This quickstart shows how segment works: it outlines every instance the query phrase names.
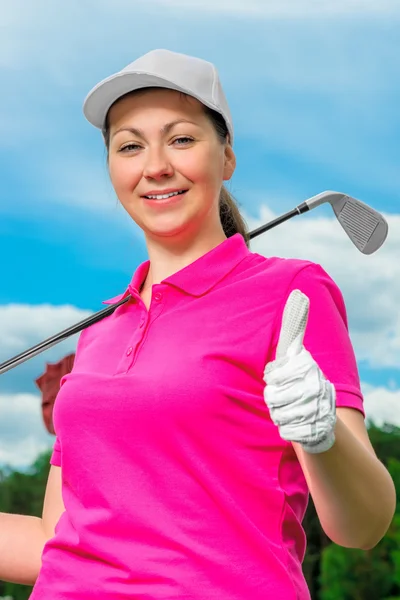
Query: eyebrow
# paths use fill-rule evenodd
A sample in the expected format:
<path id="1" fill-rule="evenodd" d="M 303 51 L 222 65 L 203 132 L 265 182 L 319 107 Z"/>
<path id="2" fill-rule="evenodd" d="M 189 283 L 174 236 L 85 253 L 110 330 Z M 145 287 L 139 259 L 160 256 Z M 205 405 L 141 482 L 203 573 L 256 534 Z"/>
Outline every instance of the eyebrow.
<path id="1" fill-rule="evenodd" d="M 160 130 L 160 134 L 164 135 L 168 134 L 172 128 L 178 124 L 183 123 L 189 123 L 198 126 L 198 124 L 194 122 L 187 119 L 178 119 L 164 125 Z M 129 132 L 138 137 L 145 138 L 145 135 L 142 129 L 131 127 L 121 127 L 111 135 L 113 137 L 119 133 L 125 131 Z"/>

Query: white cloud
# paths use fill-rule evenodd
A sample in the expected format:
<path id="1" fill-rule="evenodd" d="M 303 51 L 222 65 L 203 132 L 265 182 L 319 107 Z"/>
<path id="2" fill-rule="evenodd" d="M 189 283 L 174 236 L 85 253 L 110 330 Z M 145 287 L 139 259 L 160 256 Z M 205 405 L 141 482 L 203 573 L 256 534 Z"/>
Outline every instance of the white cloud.
<path id="1" fill-rule="evenodd" d="M 7 305 L 0 307 L 0 338 L 2 342 L 0 348 L 0 363 L 5 362 L 33 346 L 79 322 L 91 314 L 91 311 L 81 310 L 71 306 L 62 306 L 58 307 L 49 305 L 30 306 L 26 305 Z M 28 393 L 38 390 L 34 381 L 44 372 L 46 363 L 56 363 L 64 356 L 75 351 L 78 338 L 78 334 L 76 334 L 17 365 L 0 375 L 1 391 L 5 393 L 21 392 Z"/>
<path id="2" fill-rule="evenodd" d="M 38 0 L 33 4 L 17 0 L 2 9 L 2 35 L 0 39 L 0 65 L 7 92 L 0 98 L 0 126 L 3 132 L 1 147 L 21 147 L 21 135 L 25 143 L 33 141 L 37 150 L 36 184 L 54 198 L 63 196 L 66 202 L 85 196 L 91 205 L 90 196 L 97 194 L 100 206 L 106 206 L 107 195 L 98 183 L 98 169 L 82 156 L 81 145 L 96 137 L 82 116 L 81 105 L 92 84 L 125 65 L 136 56 L 158 46 L 201 55 L 218 64 L 232 108 L 238 139 L 250 136 L 262 142 L 268 150 L 317 165 L 325 165 L 354 181 L 367 180 L 381 189 L 396 192 L 400 184 L 399 170 L 390 146 L 397 123 L 398 44 L 390 27 L 392 14 L 400 12 L 399 0 L 340 0 L 336 2 L 317 0 L 218 0 L 149 0 L 133 3 L 129 0 L 54 3 L 49 0 Z M 378 21 L 364 18 L 336 21 L 330 18 L 333 14 L 352 14 L 365 17 L 380 13 L 386 18 Z M 26 178 L 33 161 L 17 155 L 16 162 Z M 284 20 L 277 25 L 267 17 L 300 16 L 306 20 L 299 27 L 296 21 Z M 210 19 L 210 11 L 224 11 L 224 27 L 220 26 L 218 18 Z M 134 44 L 131 37 L 132 22 L 136 23 Z M 252 16 L 244 24 L 234 17 Z M 80 23 L 90 23 L 89 27 L 76 27 Z M 74 160 L 83 167 L 76 170 Z M 244 44 L 236 43 L 239 34 Z M 155 4 L 160 8 L 155 18 Z M 60 153 L 60 131 L 63 139 Z"/>
<path id="3" fill-rule="evenodd" d="M 40 396 L 32 394 L 15 394 L 13 395 L 0 395 L 0 466 L 8 465 L 16 469 L 25 467 L 31 464 L 39 454 L 52 446 L 55 437 L 48 434 L 42 419 L 41 400 Z"/>
<path id="4" fill-rule="evenodd" d="M 368 256 L 361 254 L 349 240 L 336 219 L 311 213 L 296 217 L 257 237 L 251 243 L 252 250 L 263 255 L 299 258 L 313 261 L 321 264 L 342 290 L 348 311 L 350 332 L 358 360 L 367 362 L 371 368 L 389 367 L 400 368 L 400 313 L 399 309 L 400 285 L 400 215 L 386 215 L 389 225 L 389 233 L 387 241 L 375 254 Z M 277 216 L 264 204 L 260 210 L 260 218 L 254 219 L 244 215 L 251 231 Z"/>
<path id="5" fill-rule="evenodd" d="M 34 306 L 10 304 L 0 306 L 0 337 L 1 341 L 0 360 L 5 360 L 11 356 L 17 354 L 38 343 L 71 326 L 92 314 L 92 311 L 79 309 L 73 306 L 63 306 L 41 305 Z M 72 351 L 75 347 L 76 335 L 68 343 Z"/>
<path id="6" fill-rule="evenodd" d="M 239 0 L 147 0 L 147 5 L 152 3 L 171 8 L 175 8 L 205 12 L 235 14 L 269 18 L 303 18 L 332 16 L 382 14 L 399 14 L 400 10 L 397 0 L 352 0 L 337 0 L 333 2 L 329 0 L 250 0 L 245 1 Z"/>
<path id="7" fill-rule="evenodd" d="M 364 400 L 364 406 L 366 414 L 366 419 L 374 422 L 377 426 L 381 426 L 385 423 L 400 426 L 400 390 L 392 390 L 382 386 L 380 387 L 367 386 L 363 386 Z"/>
<path id="8" fill-rule="evenodd" d="M 33 462 L 39 453 L 50 447 L 55 438 L 48 434 L 42 419 L 40 390 L 35 393 L 0 393 L 0 464 L 6 464 L 16 468 L 26 466 Z M 71 306 L 62 306 L 40 305 L 36 306 L 12 305 L 0 306 L 0 363 L 83 319 L 93 313 Z M 16 376 L 20 389 L 25 387 L 24 379 L 29 380 L 32 388 L 34 379 L 44 371 L 44 362 L 57 362 L 62 356 L 75 351 L 77 335 L 75 335 L 1 376 L 2 390 L 7 389 L 7 384 Z"/>

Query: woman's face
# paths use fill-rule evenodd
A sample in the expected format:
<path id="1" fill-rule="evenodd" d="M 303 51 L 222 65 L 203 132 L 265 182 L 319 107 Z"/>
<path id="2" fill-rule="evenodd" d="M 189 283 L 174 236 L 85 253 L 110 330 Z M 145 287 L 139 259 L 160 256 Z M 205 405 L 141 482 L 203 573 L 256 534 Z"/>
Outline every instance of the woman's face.
<path id="1" fill-rule="evenodd" d="M 109 170 L 112 183 L 120 202 L 135 222 L 151 237 L 164 237 L 194 235 L 202 231 L 207 234 L 221 230 L 219 215 L 219 194 L 223 180 L 231 179 L 235 166 L 235 157 L 229 144 L 222 144 L 211 122 L 204 112 L 201 103 L 192 97 L 184 96 L 173 90 L 161 89 L 157 90 L 147 90 L 124 97 L 111 107 L 108 118 L 110 138 L 109 149 Z M 175 192 L 180 194 L 167 198 L 159 197 Z"/>

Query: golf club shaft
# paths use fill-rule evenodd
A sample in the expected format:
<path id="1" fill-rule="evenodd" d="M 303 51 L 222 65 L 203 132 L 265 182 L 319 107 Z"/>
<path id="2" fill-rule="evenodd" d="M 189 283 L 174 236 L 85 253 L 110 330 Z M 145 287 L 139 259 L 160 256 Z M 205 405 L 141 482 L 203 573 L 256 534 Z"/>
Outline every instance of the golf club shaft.
<path id="1" fill-rule="evenodd" d="M 310 209 L 305 202 L 288 212 L 282 215 L 262 226 L 253 231 L 248 234 L 248 238 L 251 239 L 267 231 L 288 220 L 295 216 L 299 215 L 309 211 Z"/>
<path id="2" fill-rule="evenodd" d="M 70 327 L 0 364 L 0 375 L 6 372 L 55 345 L 95 323 L 112 314 L 118 307 L 126 302 L 130 299 L 130 294 L 118 302 L 98 312 Z M 290 211 L 249 233 L 247 238 L 252 239 L 264 232 L 273 228 L 297 215 L 301 214 L 310 210 L 306 203 L 304 202 Z"/>
<path id="3" fill-rule="evenodd" d="M 45 340 L 21 353 L 6 361 L 0 364 L 0 375 L 20 364 L 68 338 L 100 320 L 114 312 L 116 308 L 129 300 L 130 296 L 127 296 L 116 304 L 114 304 L 96 313 L 72 326 Z"/>

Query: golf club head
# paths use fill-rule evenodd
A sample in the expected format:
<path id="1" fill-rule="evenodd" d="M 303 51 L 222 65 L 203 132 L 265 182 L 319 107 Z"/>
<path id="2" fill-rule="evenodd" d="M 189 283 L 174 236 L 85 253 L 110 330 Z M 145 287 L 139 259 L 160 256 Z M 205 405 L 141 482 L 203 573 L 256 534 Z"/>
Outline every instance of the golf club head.
<path id="1" fill-rule="evenodd" d="M 386 239 L 388 232 L 388 223 L 382 215 L 361 201 L 343 193 L 327 191 L 305 201 L 310 210 L 324 203 L 329 202 L 339 222 L 353 243 L 363 254 L 370 255 L 380 248 Z"/>

